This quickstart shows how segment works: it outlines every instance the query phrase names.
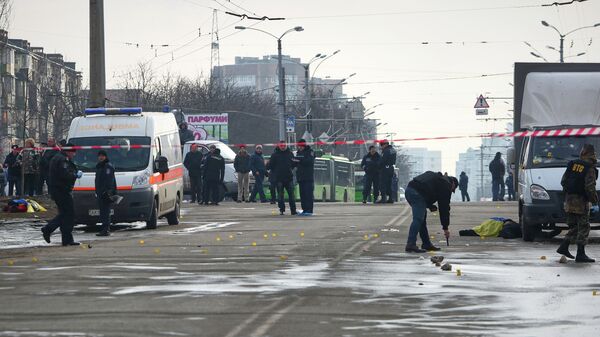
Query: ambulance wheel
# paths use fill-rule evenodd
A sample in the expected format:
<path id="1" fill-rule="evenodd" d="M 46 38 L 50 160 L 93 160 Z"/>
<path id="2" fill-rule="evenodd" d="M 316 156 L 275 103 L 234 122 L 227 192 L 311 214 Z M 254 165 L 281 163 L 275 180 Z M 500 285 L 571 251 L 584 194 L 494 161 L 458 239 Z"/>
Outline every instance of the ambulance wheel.
<path id="1" fill-rule="evenodd" d="M 180 206 L 180 198 L 181 197 L 177 196 L 176 205 L 175 203 L 175 208 L 172 212 L 167 214 L 166 217 L 167 221 L 169 225 L 177 225 L 179 224 L 180 212 L 181 207 Z"/>
<path id="2" fill-rule="evenodd" d="M 149 229 L 156 229 L 158 220 L 158 206 L 157 201 L 158 200 L 154 199 L 150 216 L 146 222 L 146 228 Z"/>

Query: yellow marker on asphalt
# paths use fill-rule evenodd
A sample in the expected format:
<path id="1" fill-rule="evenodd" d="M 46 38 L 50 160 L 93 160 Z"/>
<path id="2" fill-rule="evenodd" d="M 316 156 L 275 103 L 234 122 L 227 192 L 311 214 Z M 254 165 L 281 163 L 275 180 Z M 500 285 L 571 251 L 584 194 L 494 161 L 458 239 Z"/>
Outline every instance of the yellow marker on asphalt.
<path id="1" fill-rule="evenodd" d="M 160 248 L 159 250 L 158 248 L 154 250 L 155 255 L 156 254 L 160 254 Z"/>
<path id="2" fill-rule="evenodd" d="M 593 296 L 598 296 L 598 293 L 595 289 L 592 293 Z"/>
<path id="3" fill-rule="evenodd" d="M 268 239 L 269 235 L 268 234 L 264 234 L 263 237 L 264 239 Z"/>
<path id="4" fill-rule="evenodd" d="M 300 232 L 300 236 L 303 237 L 305 236 L 305 233 L 304 232 Z"/>
<path id="5" fill-rule="evenodd" d="M 33 257 L 32 260 L 33 263 L 37 263 L 39 260 L 35 257 Z"/>
<path id="6" fill-rule="evenodd" d="M 456 272 L 456 276 L 462 276 L 462 273 L 460 269 L 457 269 Z"/>
<path id="7" fill-rule="evenodd" d="M 216 237 L 216 241 L 221 241 L 221 238 L 220 237 Z"/>
<path id="8" fill-rule="evenodd" d="M 285 255 L 281 255 L 280 258 L 283 262 L 284 261 L 288 259 L 289 258 Z"/>
<path id="9" fill-rule="evenodd" d="M 251 246 L 252 245 L 253 246 L 257 246 L 257 243 L 256 242 L 252 242 Z"/>
<path id="10" fill-rule="evenodd" d="M 276 211 L 274 209 L 272 212 L 272 215 L 276 215 Z"/>
<path id="11" fill-rule="evenodd" d="M 139 244 L 142 245 L 146 242 L 143 240 L 139 240 Z"/>
<path id="12" fill-rule="evenodd" d="M 7 263 L 9 266 L 13 266 L 14 265 L 14 261 L 10 260 L 8 260 Z"/>
<path id="13" fill-rule="evenodd" d="M 374 234 L 373 235 L 374 238 L 378 238 L 380 236 L 376 233 Z"/>
<path id="14" fill-rule="evenodd" d="M 208 250 L 207 249 L 203 249 L 199 251 L 204 254 L 208 253 Z"/>
<path id="15" fill-rule="evenodd" d="M 277 237 L 277 234 L 276 233 L 272 233 L 271 236 L 273 237 Z"/>
<path id="16" fill-rule="evenodd" d="M 369 238 L 369 237 L 366 233 L 363 238 L 365 239 L 363 240 L 368 240 Z"/>
<path id="17" fill-rule="evenodd" d="M 229 239 L 234 239 L 234 236 L 233 235 L 229 235 Z"/>
<path id="18" fill-rule="evenodd" d="M 435 240 L 435 236 L 434 235 L 430 235 L 430 239 L 433 240 Z"/>

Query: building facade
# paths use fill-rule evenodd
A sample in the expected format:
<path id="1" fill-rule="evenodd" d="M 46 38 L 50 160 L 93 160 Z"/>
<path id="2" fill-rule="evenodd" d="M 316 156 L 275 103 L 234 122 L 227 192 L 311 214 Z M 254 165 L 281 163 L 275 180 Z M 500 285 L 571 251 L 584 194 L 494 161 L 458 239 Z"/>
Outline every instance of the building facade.
<path id="1" fill-rule="evenodd" d="M 27 40 L 13 39 L 8 39 L 8 32 L 0 29 L 0 101 L 0 149 L 5 155 L 10 144 L 15 143 L 22 145 L 25 138 L 33 138 L 38 142 L 44 142 L 50 137 L 60 139 L 65 137 L 72 118 L 82 112 L 81 89 L 81 73 L 76 70 L 76 64 L 72 62 L 65 62 L 62 54 L 45 54 L 43 47 L 31 47 Z"/>
<path id="2" fill-rule="evenodd" d="M 418 147 L 402 147 L 403 151 L 407 158 L 408 164 L 410 168 L 409 173 L 409 180 L 421 174 L 426 171 L 440 172 L 442 168 L 442 156 L 441 151 L 433 151 L 426 148 Z"/>

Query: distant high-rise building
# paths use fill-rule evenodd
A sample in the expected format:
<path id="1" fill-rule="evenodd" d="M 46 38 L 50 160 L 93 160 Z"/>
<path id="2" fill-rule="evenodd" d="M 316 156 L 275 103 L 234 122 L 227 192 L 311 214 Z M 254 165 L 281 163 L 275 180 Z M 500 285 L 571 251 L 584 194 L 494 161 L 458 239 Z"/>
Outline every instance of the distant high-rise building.
<path id="1" fill-rule="evenodd" d="M 409 180 L 417 176 L 426 171 L 440 172 L 442 167 L 442 158 L 441 151 L 433 151 L 426 148 L 418 147 L 413 148 L 411 147 L 403 147 L 402 149 L 404 154 L 408 157 L 408 164 L 410 165 Z"/>

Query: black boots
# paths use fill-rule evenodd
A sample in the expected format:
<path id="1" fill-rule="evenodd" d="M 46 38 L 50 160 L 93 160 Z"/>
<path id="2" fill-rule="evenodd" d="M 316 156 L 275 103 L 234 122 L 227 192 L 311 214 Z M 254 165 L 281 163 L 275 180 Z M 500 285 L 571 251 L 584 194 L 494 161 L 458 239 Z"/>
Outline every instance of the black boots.
<path id="1" fill-rule="evenodd" d="M 424 250 L 429 251 L 441 251 L 441 248 L 437 247 L 432 244 L 427 245 L 423 244 L 421 248 Z"/>
<path id="2" fill-rule="evenodd" d="M 569 251 L 569 247 L 570 241 L 566 239 L 562 241 L 562 242 L 556 252 L 570 259 L 574 259 L 575 258 Z"/>
<path id="3" fill-rule="evenodd" d="M 585 245 L 579 244 L 575 261 L 577 262 L 584 263 L 591 263 L 595 262 L 595 260 L 588 257 L 585 252 Z"/>
<path id="4" fill-rule="evenodd" d="M 406 252 L 411 253 L 423 253 L 427 252 L 426 250 L 422 249 L 421 249 L 415 244 L 411 244 L 413 245 L 407 245 L 405 249 Z"/>

